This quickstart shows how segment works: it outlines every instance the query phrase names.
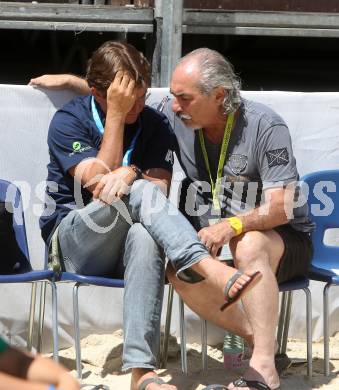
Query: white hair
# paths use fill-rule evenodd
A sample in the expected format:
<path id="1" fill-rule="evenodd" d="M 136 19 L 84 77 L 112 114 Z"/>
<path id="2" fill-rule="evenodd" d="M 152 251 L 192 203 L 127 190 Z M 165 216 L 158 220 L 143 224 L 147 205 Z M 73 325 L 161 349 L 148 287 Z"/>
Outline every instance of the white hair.
<path id="1" fill-rule="evenodd" d="M 213 90 L 218 87 L 223 87 L 227 93 L 223 102 L 223 113 L 226 115 L 237 110 L 241 102 L 240 94 L 241 82 L 234 72 L 233 67 L 229 61 L 224 58 L 221 54 L 214 50 L 206 48 L 199 48 L 189 53 L 180 59 L 179 64 L 190 59 L 195 59 L 199 67 L 200 75 L 198 83 L 198 87 L 201 92 L 205 94 L 209 94 Z"/>

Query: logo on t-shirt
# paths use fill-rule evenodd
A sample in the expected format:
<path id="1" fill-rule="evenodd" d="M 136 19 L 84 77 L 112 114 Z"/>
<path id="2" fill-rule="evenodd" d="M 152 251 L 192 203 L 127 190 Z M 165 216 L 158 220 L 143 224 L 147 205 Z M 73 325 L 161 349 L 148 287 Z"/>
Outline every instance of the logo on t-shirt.
<path id="1" fill-rule="evenodd" d="M 77 153 L 81 153 L 92 148 L 91 146 L 84 146 L 78 141 L 74 141 L 72 145 L 72 148 L 73 152 L 69 153 L 69 157 L 71 157 L 75 154 Z"/>
<path id="2" fill-rule="evenodd" d="M 267 162 L 268 160 L 268 166 L 269 168 L 280 165 L 287 165 L 289 162 L 289 154 L 287 150 L 287 148 L 279 148 L 281 149 L 270 150 L 266 152 Z"/>
<path id="3" fill-rule="evenodd" d="M 77 141 L 74 141 L 72 145 L 73 151 L 79 151 L 81 148 L 81 143 Z"/>
<path id="4" fill-rule="evenodd" d="M 248 159 L 247 160 L 247 156 L 239 154 L 231 154 L 229 157 L 229 161 L 230 167 L 232 171 L 235 175 L 238 175 L 246 168 Z"/>

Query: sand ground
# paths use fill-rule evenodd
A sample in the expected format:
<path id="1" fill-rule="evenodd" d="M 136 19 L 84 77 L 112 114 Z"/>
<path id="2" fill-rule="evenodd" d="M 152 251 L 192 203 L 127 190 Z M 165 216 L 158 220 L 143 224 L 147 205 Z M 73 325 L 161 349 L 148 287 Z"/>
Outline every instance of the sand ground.
<path id="1" fill-rule="evenodd" d="M 107 335 L 92 335 L 82 340 L 83 384 L 87 384 L 83 389 L 90 389 L 92 385 L 103 384 L 108 385 L 111 390 L 129 390 L 130 374 L 121 372 L 122 337 L 122 332 L 118 331 L 113 334 Z M 217 383 L 226 384 L 240 375 L 242 371 L 228 371 L 223 366 L 222 344 L 208 348 L 208 370 L 204 373 L 201 368 L 201 361 L 200 344 L 188 344 L 188 357 L 189 375 L 185 375 L 181 372 L 180 351 L 179 346 L 173 337 L 170 343 L 168 364 L 166 369 L 158 370 L 158 374 L 165 380 L 175 385 L 181 390 L 202 390 L 207 384 Z M 323 348 L 321 340 L 313 343 L 313 376 L 311 380 L 306 376 L 306 343 L 299 340 L 289 340 L 287 352 L 290 358 L 295 359 L 294 364 L 282 375 L 281 384 L 281 390 L 299 390 L 314 389 L 339 390 L 339 333 L 331 339 L 330 351 L 331 361 L 331 374 L 328 378 L 323 375 Z M 70 348 L 60 352 L 61 360 L 70 370 L 75 370 L 74 349 Z"/>

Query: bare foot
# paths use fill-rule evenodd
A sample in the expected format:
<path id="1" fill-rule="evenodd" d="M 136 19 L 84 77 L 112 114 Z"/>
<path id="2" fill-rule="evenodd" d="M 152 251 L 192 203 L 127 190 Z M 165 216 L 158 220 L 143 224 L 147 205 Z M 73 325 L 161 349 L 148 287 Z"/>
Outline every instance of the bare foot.
<path id="1" fill-rule="evenodd" d="M 253 339 L 253 335 L 252 335 L 248 337 L 244 337 L 245 343 L 245 359 L 246 359 L 250 360 L 253 352 L 254 344 Z M 279 341 L 275 340 L 274 355 L 278 354 L 279 346 L 278 342 Z"/>
<path id="2" fill-rule="evenodd" d="M 221 306 L 220 310 L 222 311 L 225 309 L 237 300 L 241 298 L 241 294 L 246 290 L 252 289 L 259 281 L 263 275 L 258 271 L 254 272 L 240 273 L 240 271 L 236 271 L 228 280 L 226 284 L 224 293 L 225 297 L 226 303 Z"/>
<path id="3" fill-rule="evenodd" d="M 269 360 L 267 361 L 262 361 L 259 363 L 257 363 L 250 361 L 250 366 L 243 376 L 247 380 L 253 380 L 261 382 L 267 385 L 273 390 L 279 388 L 280 384 L 279 377 L 277 373 L 274 365 L 274 361 Z M 254 388 L 244 387 L 239 387 L 235 386 L 234 381 L 228 385 L 228 390 L 255 390 Z"/>
<path id="4" fill-rule="evenodd" d="M 131 390 L 138 390 L 140 385 L 141 385 L 144 380 L 154 377 L 158 377 L 156 373 L 152 370 L 148 369 L 137 368 L 133 368 L 132 371 L 131 386 Z M 177 387 L 167 384 L 163 384 L 151 383 L 146 386 L 146 390 L 177 390 Z"/>
<path id="5" fill-rule="evenodd" d="M 207 257 L 192 265 L 191 269 L 210 282 L 211 284 L 219 287 L 224 296 L 226 291 L 226 304 L 223 305 L 221 310 L 223 310 L 238 299 L 246 289 L 247 291 L 255 286 L 260 281 L 262 274 L 257 271 L 244 271 L 241 273 L 236 269 L 210 257 Z"/>

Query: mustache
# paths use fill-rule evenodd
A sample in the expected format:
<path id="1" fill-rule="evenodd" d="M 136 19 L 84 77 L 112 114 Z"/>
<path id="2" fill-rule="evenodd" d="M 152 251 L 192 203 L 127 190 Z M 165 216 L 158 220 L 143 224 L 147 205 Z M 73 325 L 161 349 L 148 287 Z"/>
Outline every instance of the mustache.
<path id="1" fill-rule="evenodd" d="M 177 113 L 176 115 L 182 120 L 191 120 L 192 118 L 190 115 L 182 113 Z"/>

